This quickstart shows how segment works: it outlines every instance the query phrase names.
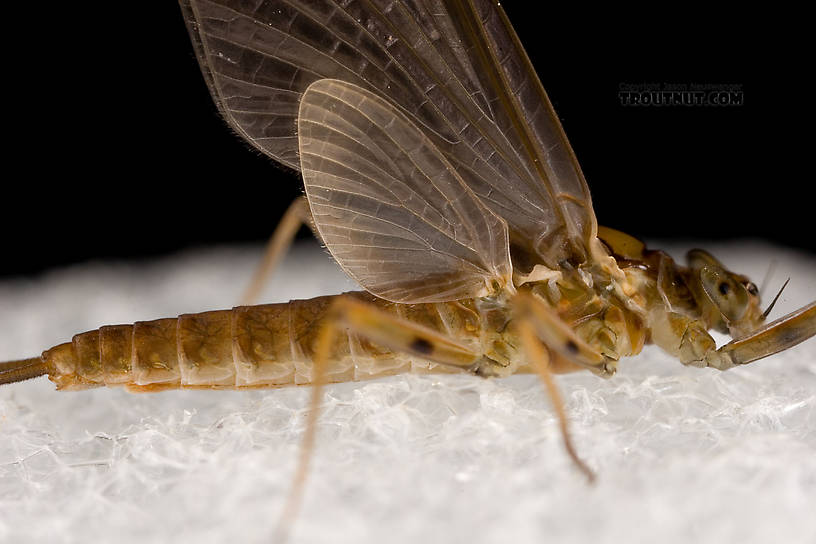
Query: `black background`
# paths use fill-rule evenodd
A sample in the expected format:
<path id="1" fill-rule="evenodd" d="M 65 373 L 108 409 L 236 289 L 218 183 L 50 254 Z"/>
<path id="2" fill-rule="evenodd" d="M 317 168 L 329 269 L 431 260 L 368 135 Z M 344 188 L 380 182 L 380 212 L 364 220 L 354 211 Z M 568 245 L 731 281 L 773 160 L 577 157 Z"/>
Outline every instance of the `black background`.
<path id="1" fill-rule="evenodd" d="M 231 133 L 218 115 L 202 79 L 177 4 L 166 0 L 137 8 L 114 1 L 101 12 L 95 7 L 71 7 L 72 13 L 49 14 L 47 27 L 31 23 L 29 12 L 15 19 L 28 42 L 19 42 L 7 60 L 7 131 L 14 139 L 6 148 L 2 217 L 4 248 L 2 275 L 32 274 L 61 265 L 93 259 L 150 257 L 193 247 L 266 240 L 287 204 L 301 192 L 298 176 L 280 169 Z M 782 37 L 767 38 L 766 31 L 778 25 L 768 13 L 749 21 L 735 19 L 734 13 L 610 11 L 542 9 L 540 2 L 508 2 L 504 4 L 556 108 L 589 183 L 599 222 L 643 237 L 705 240 L 759 238 L 814 251 L 811 155 L 812 102 L 801 79 L 812 65 L 797 42 L 796 14 L 786 14 Z M 619 85 L 630 83 L 741 84 L 745 103 L 736 107 L 622 107 L 618 95 Z"/>

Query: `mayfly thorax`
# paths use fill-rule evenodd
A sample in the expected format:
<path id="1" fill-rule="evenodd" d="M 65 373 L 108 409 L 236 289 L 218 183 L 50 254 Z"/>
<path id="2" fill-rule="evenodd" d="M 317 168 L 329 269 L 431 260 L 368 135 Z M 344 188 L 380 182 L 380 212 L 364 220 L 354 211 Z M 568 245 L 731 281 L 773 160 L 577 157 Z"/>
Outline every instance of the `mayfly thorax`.
<path id="1" fill-rule="evenodd" d="M 302 175 L 306 195 L 292 204 L 271 242 L 266 262 L 246 297 L 250 300 L 301 224 L 308 224 L 346 273 L 366 291 L 280 304 L 250 306 L 102 328 L 80 334 L 36 357 L 0 364 L 0 384 L 46 375 L 65 391 L 105 385 L 147 391 L 180 388 L 244 388 L 314 384 L 316 400 L 322 383 L 365 379 L 403 372 L 466 372 L 485 377 L 502 377 L 521 372 L 539 373 L 556 407 L 571 457 L 588 473 L 569 443 L 560 397 L 549 374 L 585 370 L 606 378 L 614 374 L 622 357 L 639 354 L 645 343 L 654 343 L 687 365 L 727 370 L 790 348 L 816 334 L 816 302 L 767 325 L 756 286 L 703 250 L 691 250 L 684 265 L 623 233 L 597 225 L 588 187 L 559 121 L 503 9 L 494 0 L 443 0 L 432 7 L 408 1 L 335 2 L 331 1 L 242 3 L 225 0 L 180 0 L 210 94 L 230 127 L 262 152 Z M 717 349 L 708 329 L 729 334 L 734 340 Z"/>

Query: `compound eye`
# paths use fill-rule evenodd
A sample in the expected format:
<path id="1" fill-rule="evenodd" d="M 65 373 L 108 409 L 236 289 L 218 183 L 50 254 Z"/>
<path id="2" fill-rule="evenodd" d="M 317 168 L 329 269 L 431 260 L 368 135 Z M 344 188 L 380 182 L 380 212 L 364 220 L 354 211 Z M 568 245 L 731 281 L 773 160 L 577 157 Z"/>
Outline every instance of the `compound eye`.
<path id="1" fill-rule="evenodd" d="M 749 294 L 756 297 L 759 293 L 757 286 L 752 282 L 748 281 L 745 287 Z"/>
<path id="2" fill-rule="evenodd" d="M 740 282 L 735 280 L 730 273 L 723 269 L 715 266 L 703 266 L 700 270 L 700 278 L 701 284 L 707 296 L 718 309 L 727 322 L 739 321 L 744 315 L 747 310 L 749 302 L 747 287 Z"/>

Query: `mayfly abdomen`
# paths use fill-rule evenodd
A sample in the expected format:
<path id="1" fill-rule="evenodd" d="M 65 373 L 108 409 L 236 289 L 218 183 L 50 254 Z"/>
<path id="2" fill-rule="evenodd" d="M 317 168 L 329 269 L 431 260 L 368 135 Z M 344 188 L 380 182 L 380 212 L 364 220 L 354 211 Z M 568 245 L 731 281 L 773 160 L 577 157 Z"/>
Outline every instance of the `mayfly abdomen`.
<path id="1" fill-rule="evenodd" d="M 147 391 L 174 388 L 208 388 L 269 387 L 308 384 L 313 381 L 313 362 L 315 341 L 334 296 L 276 304 L 245 306 L 123 325 L 104 326 L 99 329 L 75 335 L 71 342 L 59 345 L 42 353 L 50 378 L 62 390 L 124 385 L 130 389 Z M 327 376 L 329 382 L 355 381 L 405 372 L 447 372 L 447 368 L 408 355 L 395 353 L 351 333 L 337 336 L 332 347 Z M 361 292 L 344 295 L 363 299 L 381 309 L 445 334 L 453 333 L 477 343 L 482 333 L 477 312 L 458 303 L 404 305 L 389 303 Z"/>

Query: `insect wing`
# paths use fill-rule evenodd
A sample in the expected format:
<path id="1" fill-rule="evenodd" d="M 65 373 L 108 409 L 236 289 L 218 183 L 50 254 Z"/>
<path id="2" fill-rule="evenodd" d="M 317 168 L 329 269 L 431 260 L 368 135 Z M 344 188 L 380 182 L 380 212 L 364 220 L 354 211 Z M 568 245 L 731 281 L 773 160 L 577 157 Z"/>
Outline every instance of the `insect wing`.
<path id="1" fill-rule="evenodd" d="M 358 86 L 337 80 L 319 80 L 308 88 L 301 101 L 298 122 L 302 171 L 307 194 L 317 229 L 333 256 L 349 275 L 375 295 L 396 302 L 438 302 L 486 295 L 497 286 L 510 284 L 511 270 L 506 224 L 481 203 L 434 144 L 405 116 L 388 102 Z"/>
<path id="2" fill-rule="evenodd" d="M 302 93 L 317 79 L 330 78 L 351 82 L 391 101 L 422 131 L 458 171 L 460 177 L 488 208 L 507 222 L 515 255 L 556 268 L 562 260 L 583 261 L 597 229 L 587 186 L 553 109 L 502 8 L 493 0 L 349 0 L 340 2 L 329 0 L 180 0 L 203 72 L 215 100 L 230 125 L 256 147 L 292 169 L 300 170 L 297 152 L 296 117 Z"/>

